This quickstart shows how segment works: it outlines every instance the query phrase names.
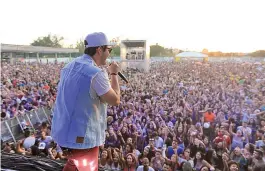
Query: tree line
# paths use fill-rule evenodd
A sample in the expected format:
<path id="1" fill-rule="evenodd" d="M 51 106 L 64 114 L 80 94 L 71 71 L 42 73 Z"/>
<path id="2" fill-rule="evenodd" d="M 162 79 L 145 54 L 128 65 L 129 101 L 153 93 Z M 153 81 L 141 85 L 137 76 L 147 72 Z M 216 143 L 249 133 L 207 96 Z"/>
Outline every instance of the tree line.
<path id="1" fill-rule="evenodd" d="M 42 46 L 49 47 L 64 48 L 63 43 L 64 37 L 60 37 L 56 35 L 48 34 L 47 36 L 41 37 L 38 38 L 31 43 L 32 46 Z M 247 56 L 245 55 L 256 57 L 265 57 L 265 50 L 259 50 L 248 54 L 235 52 L 225 53 L 220 51 L 212 52 L 208 52 L 208 50 L 207 49 L 203 49 L 202 53 L 208 54 L 208 56 L 215 57 L 234 57 Z M 180 50 L 176 51 L 174 49 L 170 48 L 166 48 L 158 44 L 156 44 L 150 46 L 150 56 L 155 57 L 172 57 L 181 52 L 184 50 Z M 74 48 L 79 49 L 79 52 L 82 53 L 84 52 L 84 40 L 81 39 L 77 41 L 75 45 L 71 45 L 65 48 Z M 118 45 L 114 46 L 112 52 L 111 51 L 111 56 L 120 56 L 120 47 L 121 46 Z"/>

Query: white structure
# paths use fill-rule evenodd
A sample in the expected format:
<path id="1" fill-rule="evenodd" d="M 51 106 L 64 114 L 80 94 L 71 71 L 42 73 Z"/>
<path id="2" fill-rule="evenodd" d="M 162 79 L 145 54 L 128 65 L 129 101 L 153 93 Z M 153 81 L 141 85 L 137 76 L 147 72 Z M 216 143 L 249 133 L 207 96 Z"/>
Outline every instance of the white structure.
<path id="1" fill-rule="evenodd" d="M 21 45 L 5 44 L 1 44 L 1 52 L 23 52 L 40 53 L 78 53 L 79 51 L 78 49 L 68 48 L 59 48 L 47 47 L 37 46 Z"/>
<path id="2" fill-rule="evenodd" d="M 135 68 L 142 70 L 142 69 L 147 72 L 149 71 L 150 63 L 150 46 L 148 45 L 147 44 L 146 40 L 122 40 L 120 44 L 121 65 L 121 69 L 125 69 L 126 67 Z"/>
<path id="3" fill-rule="evenodd" d="M 183 60 L 183 59 L 186 60 L 208 60 L 208 55 L 198 52 L 182 52 L 178 54 L 177 54 L 175 58 L 176 61 Z"/>
<path id="4" fill-rule="evenodd" d="M 57 60 L 58 55 L 63 54 L 69 54 L 69 55 L 71 59 L 73 53 L 75 57 L 76 56 L 75 54 L 79 53 L 79 50 L 78 49 L 68 48 L 59 48 L 47 47 L 37 46 L 21 45 L 5 44 L 1 44 L 1 57 L 5 57 L 4 58 L 9 60 L 12 63 L 20 58 L 30 59 L 29 54 L 36 54 L 36 58 L 38 62 L 40 61 L 41 57 L 40 55 L 43 54 L 54 54 L 54 56 Z M 17 53 L 20 53 L 20 55 L 17 55 Z M 22 53 L 22 57 L 21 55 Z"/>

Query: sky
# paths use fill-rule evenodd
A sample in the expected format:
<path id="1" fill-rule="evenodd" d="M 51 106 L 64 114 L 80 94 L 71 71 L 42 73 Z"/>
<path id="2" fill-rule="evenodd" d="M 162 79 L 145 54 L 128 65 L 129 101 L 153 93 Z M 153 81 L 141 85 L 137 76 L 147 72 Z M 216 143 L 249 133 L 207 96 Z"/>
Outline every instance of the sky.
<path id="1" fill-rule="evenodd" d="M 27 45 L 39 37 L 48 35 L 50 33 L 65 37 L 64 46 L 75 44 L 77 40 L 81 39 L 89 33 L 102 31 L 110 38 L 119 37 L 121 39 L 146 39 L 151 45 L 156 43 L 169 48 L 177 48 L 195 51 L 200 51 L 206 47 L 209 51 L 238 52 L 251 52 L 257 50 L 265 49 L 265 12 L 264 8 L 265 4 L 262 0 L 151 0 L 70 0 L 0 0 L 1 7 L 0 14 L 1 23 L 0 30 L 0 43 Z"/>

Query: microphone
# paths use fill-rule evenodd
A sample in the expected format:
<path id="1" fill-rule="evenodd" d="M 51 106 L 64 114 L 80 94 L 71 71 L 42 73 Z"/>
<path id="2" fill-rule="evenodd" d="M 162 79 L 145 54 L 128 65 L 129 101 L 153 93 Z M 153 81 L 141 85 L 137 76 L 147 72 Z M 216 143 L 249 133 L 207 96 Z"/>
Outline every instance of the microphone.
<path id="1" fill-rule="evenodd" d="M 128 83 L 128 81 L 126 77 L 120 72 L 118 72 L 119 77 L 124 81 L 127 83 Z M 111 65 L 110 63 L 109 66 Z"/>
<path id="2" fill-rule="evenodd" d="M 128 81 L 126 77 L 120 72 L 118 72 L 118 74 L 122 80 L 126 82 L 127 84 L 128 82 Z"/>

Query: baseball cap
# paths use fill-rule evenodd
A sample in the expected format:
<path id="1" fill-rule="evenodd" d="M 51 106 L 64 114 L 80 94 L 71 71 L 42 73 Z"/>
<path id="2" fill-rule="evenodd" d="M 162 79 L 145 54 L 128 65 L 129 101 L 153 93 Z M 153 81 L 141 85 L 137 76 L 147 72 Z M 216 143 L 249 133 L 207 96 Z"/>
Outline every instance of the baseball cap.
<path id="1" fill-rule="evenodd" d="M 88 34 L 85 39 L 85 46 L 86 48 L 91 47 L 96 47 L 103 46 L 108 45 L 106 46 L 111 46 L 111 44 L 108 40 L 107 36 L 104 33 L 100 32 L 93 32 L 95 33 Z"/>

